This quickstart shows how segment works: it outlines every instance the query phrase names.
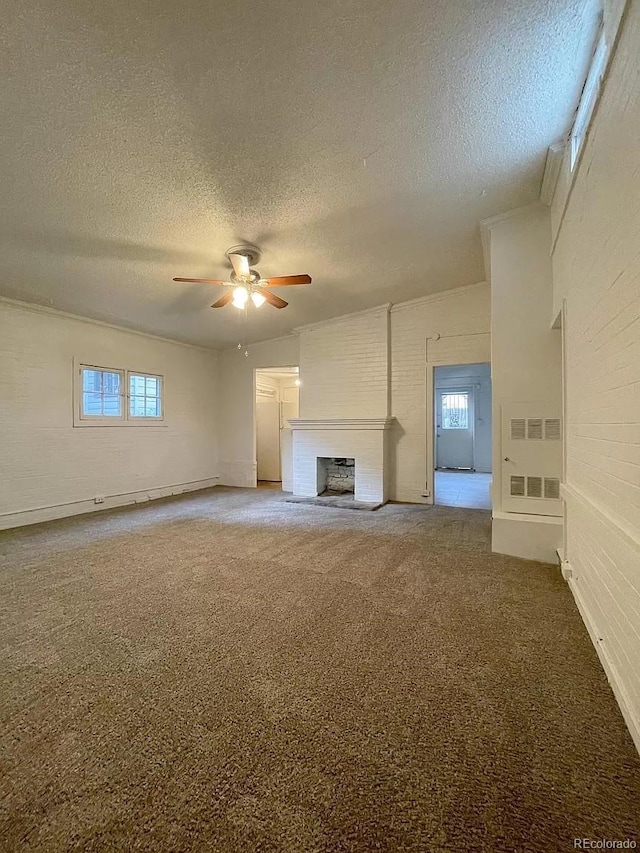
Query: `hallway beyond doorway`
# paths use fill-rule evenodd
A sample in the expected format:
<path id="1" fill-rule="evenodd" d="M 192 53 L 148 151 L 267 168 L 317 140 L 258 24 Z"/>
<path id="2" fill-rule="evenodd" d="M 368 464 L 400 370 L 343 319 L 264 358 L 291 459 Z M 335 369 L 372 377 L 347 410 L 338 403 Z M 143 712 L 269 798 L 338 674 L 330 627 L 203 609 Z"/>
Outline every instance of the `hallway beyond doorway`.
<path id="1" fill-rule="evenodd" d="M 490 492 L 492 477 L 490 473 L 436 470 L 435 475 L 435 503 L 442 506 L 449 506 L 482 509 L 491 509 L 491 497 Z"/>

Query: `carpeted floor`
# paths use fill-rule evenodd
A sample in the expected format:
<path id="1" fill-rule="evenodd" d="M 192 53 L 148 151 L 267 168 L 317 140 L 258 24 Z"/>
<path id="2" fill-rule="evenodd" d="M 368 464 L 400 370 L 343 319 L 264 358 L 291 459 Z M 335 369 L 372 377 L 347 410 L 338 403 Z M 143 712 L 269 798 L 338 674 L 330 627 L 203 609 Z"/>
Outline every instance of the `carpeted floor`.
<path id="1" fill-rule="evenodd" d="M 487 851 L 570 851 L 575 838 L 635 838 L 640 822 L 640 762 L 567 588 L 556 568 L 489 554 L 489 512 L 451 508 L 388 506 L 373 514 L 288 504 L 280 492 L 219 489 L 193 496 L 0 534 L 0 685 L 2 698 L 0 847 L 4 850 L 172 851 Z"/>

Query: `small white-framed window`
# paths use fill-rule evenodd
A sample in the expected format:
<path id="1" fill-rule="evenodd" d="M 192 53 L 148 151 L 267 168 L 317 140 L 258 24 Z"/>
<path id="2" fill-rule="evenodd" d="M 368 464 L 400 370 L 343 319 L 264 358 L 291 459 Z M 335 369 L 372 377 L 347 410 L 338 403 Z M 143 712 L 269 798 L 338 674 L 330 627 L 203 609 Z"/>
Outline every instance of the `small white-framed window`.
<path id="1" fill-rule="evenodd" d="M 138 419 L 152 419 L 157 420 L 162 418 L 162 377 L 150 374 L 128 372 L 128 417 Z"/>
<path id="2" fill-rule="evenodd" d="M 89 421 L 123 420 L 125 411 L 124 388 L 125 376 L 123 371 L 83 365 L 80 371 L 81 394 L 80 399 L 80 419 Z"/>
<path id="3" fill-rule="evenodd" d="M 570 171 L 573 172 L 577 164 L 587 133 L 598 98 L 602 81 L 606 67 L 608 55 L 607 45 L 603 26 L 601 26 L 596 43 L 595 49 L 581 96 L 570 137 Z"/>
<path id="4" fill-rule="evenodd" d="M 126 426 L 161 425 L 164 419 L 164 379 L 161 375 L 131 370 L 76 363 L 74 426 Z"/>

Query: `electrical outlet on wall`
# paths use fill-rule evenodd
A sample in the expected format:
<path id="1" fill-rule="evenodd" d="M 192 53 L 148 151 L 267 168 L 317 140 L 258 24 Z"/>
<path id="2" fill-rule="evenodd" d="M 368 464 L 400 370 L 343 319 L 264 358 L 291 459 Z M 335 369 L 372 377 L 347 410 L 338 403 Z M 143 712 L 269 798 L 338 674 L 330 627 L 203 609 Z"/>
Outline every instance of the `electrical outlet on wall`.
<path id="1" fill-rule="evenodd" d="M 97 504 L 101 504 L 105 502 L 105 497 L 103 496 L 95 496 L 94 499 L 94 503 Z"/>

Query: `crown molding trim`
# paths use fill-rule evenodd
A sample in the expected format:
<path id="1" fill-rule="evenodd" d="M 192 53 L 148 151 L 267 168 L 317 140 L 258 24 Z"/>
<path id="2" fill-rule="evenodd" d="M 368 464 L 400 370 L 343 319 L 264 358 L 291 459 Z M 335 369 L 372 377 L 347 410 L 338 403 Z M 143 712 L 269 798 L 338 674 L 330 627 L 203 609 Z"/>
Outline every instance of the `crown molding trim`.
<path id="1" fill-rule="evenodd" d="M 441 301 L 450 297 L 460 295 L 479 288 L 488 286 L 488 281 L 482 281 L 476 283 L 440 291 L 407 301 L 393 304 L 390 310 L 392 314 L 402 310 L 410 309 L 425 304 Z"/>
<path id="2" fill-rule="evenodd" d="M 64 311 L 50 307 L 13 299 L 8 297 L 0 296 L 0 304 L 37 314 L 42 314 L 79 322 L 113 330 L 120 332 L 153 340 L 217 355 L 220 350 L 213 347 L 207 347 L 157 335 L 139 330 Z"/>
<path id="3" fill-rule="evenodd" d="M 552 205 L 553 200 L 566 148 L 566 142 L 562 141 L 553 144 L 548 148 L 543 177 L 540 192 L 540 199 L 542 203 L 548 206 Z"/>
<path id="4" fill-rule="evenodd" d="M 392 303 L 385 303 L 371 308 L 346 314 L 309 324 L 296 327 L 293 331 L 296 333 L 313 330 L 324 326 L 345 320 L 377 313 L 389 313 L 392 307 Z"/>

